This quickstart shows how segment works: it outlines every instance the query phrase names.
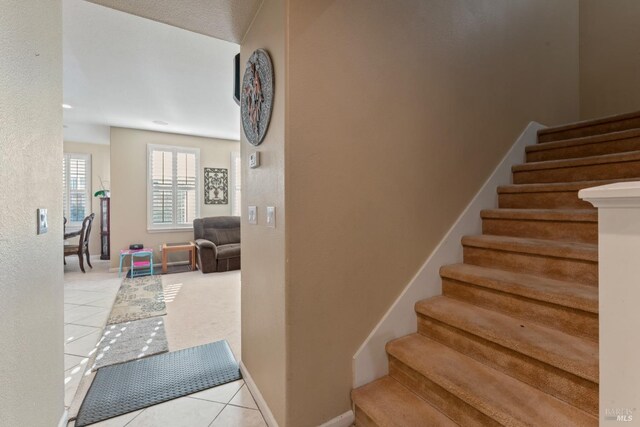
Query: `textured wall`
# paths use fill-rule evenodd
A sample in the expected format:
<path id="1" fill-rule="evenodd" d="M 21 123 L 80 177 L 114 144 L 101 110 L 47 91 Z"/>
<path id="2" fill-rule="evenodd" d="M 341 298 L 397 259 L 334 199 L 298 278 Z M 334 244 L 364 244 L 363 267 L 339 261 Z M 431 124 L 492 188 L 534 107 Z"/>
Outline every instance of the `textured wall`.
<path id="1" fill-rule="evenodd" d="M 588 119 L 640 110 L 640 24 L 640 0 L 580 0 L 580 76 L 581 118 Z"/>
<path id="2" fill-rule="evenodd" d="M 160 261 L 161 252 L 158 247 L 163 243 L 193 241 L 193 231 L 147 232 L 147 144 L 154 144 L 200 148 L 200 189 L 201 217 L 226 215 L 230 215 L 230 205 L 204 205 L 203 174 L 203 167 L 217 167 L 229 169 L 231 152 L 240 150 L 238 141 L 223 140 L 166 133 L 113 127 L 111 131 L 111 150 L 111 266 L 117 268 L 119 261 L 119 250 L 128 248 L 131 243 L 144 243 L 145 246 L 153 248 L 156 262 Z M 186 253 L 170 254 L 169 262 L 187 260 Z"/>
<path id="3" fill-rule="evenodd" d="M 241 63 L 243 67 L 253 51 L 258 48 L 265 48 L 270 54 L 275 73 L 275 86 L 274 107 L 269 129 L 264 141 L 257 150 L 261 152 L 261 167 L 251 170 L 246 166 L 249 153 L 256 150 L 246 141 L 243 131 L 241 146 L 243 163 L 242 278 L 242 359 L 267 402 L 279 425 L 285 426 L 286 382 L 285 302 L 285 126 L 285 0 L 265 0 L 241 47 Z M 265 206 L 276 206 L 276 229 L 265 227 Z M 248 225 L 246 215 L 248 205 L 258 205 L 259 225 Z"/>
<path id="4" fill-rule="evenodd" d="M 91 2 L 164 23 L 198 33 L 233 42 L 240 43 L 262 1 L 262 0 L 172 0 L 87 0 Z"/>
<path id="5" fill-rule="evenodd" d="M 92 256 L 101 254 L 100 231 L 101 220 L 100 219 L 100 199 L 92 196 L 95 192 L 102 189 L 100 179 L 102 179 L 106 189 L 110 189 L 110 146 L 100 144 L 69 142 L 64 141 L 64 153 L 83 153 L 91 155 L 91 207 L 92 211 L 96 216 L 90 237 L 90 244 L 89 249 Z"/>
<path id="6" fill-rule="evenodd" d="M 425 260 L 529 121 L 554 124 L 578 119 L 578 1 L 532 0 L 408 0 L 401 2 L 368 1 L 290 0 L 288 10 L 286 188 L 287 218 L 287 426 L 315 426 L 350 409 L 351 360 L 356 350 Z"/>
<path id="7" fill-rule="evenodd" d="M 62 22 L 60 0 L 3 0 L 0 4 L 0 288 L 0 310 L 3 326 L 0 330 L 0 426 L 52 427 L 57 425 L 63 413 L 63 347 L 62 180 L 62 46 L 61 42 Z M 47 234 L 36 236 L 36 208 L 48 208 L 49 230 Z"/>

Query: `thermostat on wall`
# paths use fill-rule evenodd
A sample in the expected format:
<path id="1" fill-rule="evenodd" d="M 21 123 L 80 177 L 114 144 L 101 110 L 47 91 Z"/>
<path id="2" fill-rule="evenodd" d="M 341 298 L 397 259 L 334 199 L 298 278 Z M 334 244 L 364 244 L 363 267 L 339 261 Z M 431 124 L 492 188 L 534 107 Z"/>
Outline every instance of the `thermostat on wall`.
<path id="1" fill-rule="evenodd" d="M 249 167 L 253 169 L 254 168 L 256 168 L 260 166 L 260 153 L 256 151 L 256 152 L 251 153 L 249 157 Z"/>

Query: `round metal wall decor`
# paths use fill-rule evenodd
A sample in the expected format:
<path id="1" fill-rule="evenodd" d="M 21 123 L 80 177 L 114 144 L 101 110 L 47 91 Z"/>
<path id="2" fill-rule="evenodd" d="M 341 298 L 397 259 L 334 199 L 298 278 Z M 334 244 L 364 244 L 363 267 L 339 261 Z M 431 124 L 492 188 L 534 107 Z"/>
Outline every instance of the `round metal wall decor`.
<path id="1" fill-rule="evenodd" d="M 274 85 L 274 77 L 272 64 L 268 53 L 264 49 L 259 49 L 253 52 L 246 65 L 243 80 L 241 92 L 241 118 L 244 132 L 248 142 L 255 146 L 261 144 L 266 134 L 270 120 L 273 105 Z"/>

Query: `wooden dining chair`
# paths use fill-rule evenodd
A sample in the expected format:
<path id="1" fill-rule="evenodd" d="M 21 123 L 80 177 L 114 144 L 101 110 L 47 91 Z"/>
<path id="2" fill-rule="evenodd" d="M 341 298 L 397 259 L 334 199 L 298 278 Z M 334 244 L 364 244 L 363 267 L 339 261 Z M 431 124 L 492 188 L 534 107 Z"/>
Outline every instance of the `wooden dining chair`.
<path id="1" fill-rule="evenodd" d="M 79 258 L 79 263 L 81 271 L 85 273 L 83 256 L 86 257 L 86 261 L 89 267 L 93 268 L 90 261 L 89 244 L 89 239 L 93 220 L 96 214 L 92 213 L 83 220 L 82 226 L 79 237 L 79 241 L 77 245 L 64 245 L 64 256 L 73 255 L 77 255 Z"/>

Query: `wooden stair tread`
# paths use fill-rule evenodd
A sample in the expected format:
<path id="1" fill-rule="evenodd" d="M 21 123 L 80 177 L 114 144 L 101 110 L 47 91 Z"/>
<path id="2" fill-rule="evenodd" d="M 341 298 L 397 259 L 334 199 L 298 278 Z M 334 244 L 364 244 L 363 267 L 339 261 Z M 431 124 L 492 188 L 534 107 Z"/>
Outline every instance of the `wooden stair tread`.
<path id="1" fill-rule="evenodd" d="M 555 169 L 594 165 L 611 164 L 638 161 L 640 160 L 640 151 L 625 152 L 570 159 L 550 160 L 526 163 L 512 166 L 512 172 L 515 173 L 527 171 L 534 171 Z"/>
<path id="2" fill-rule="evenodd" d="M 540 152 L 562 148 L 574 147 L 583 145 L 587 145 L 638 137 L 640 136 L 640 129 L 630 129 L 621 131 L 595 135 L 568 139 L 527 146 L 525 148 L 526 153 Z"/>
<path id="3" fill-rule="evenodd" d="M 506 236 L 486 235 L 478 235 L 474 236 L 464 236 L 462 239 L 463 246 L 467 246 L 512 252 L 516 252 L 561 258 L 568 258 L 594 262 L 598 261 L 597 245 L 593 244 L 568 242 Z"/>
<path id="4" fill-rule="evenodd" d="M 597 210 L 586 209 L 503 209 L 489 209 L 481 211 L 481 216 L 484 220 L 488 218 L 495 219 L 529 220 L 546 221 L 564 221 L 597 223 L 598 219 Z"/>
<path id="5" fill-rule="evenodd" d="M 565 333 L 524 320 L 482 308 L 444 296 L 438 296 L 416 303 L 416 312 L 500 345 L 590 381 L 598 384 L 598 344 L 588 340 L 569 335 Z"/>
<path id="6" fill-rule="evenodd" d="M 554 126 L 539 130 L 537 133 L 539 143 L 545 143 L 555 141 L 561 139 L 567 139 L 567 135 L 573 135 L 583 131 L 588 132 L 592 135 L 609 133 L 615 131 L 626 129 L 638 128 L 637 122 L 640 122 L 640 111 L 610 116 L 602 118 L 580 121 L 558 126 Z"/>
<path id="7" fill-rule="evenodd" d="M 513 193 L 529 193 L 552 192 L 558 192 L 577 191 L 581 189 L 588 188 L 615 183 L 620 182 L 627 182 L 638 181 L 638 178 L 626 178 L 622 179 L 598 180 L 565 182 L 547 183 L 514 184 L 498 186 L 497 190 L 498 194 Z"/>
<path id="8" fill-rule="evenodd" d="M 597 420 L 586 413 L 554 397 L 470 358 L 444 345 L 417 334 L 413 334 L 387 343 L 387 351 L 390 355 L 432 381 L 447 391 L 503 425 L 515 426 L 534 425 L 546 426 L 557 425 L 577 425 L 584 426 L 597 425 Z"/>
<path id="9" fill-rule="evenodd" d="M 439 427 L 452 427 L 458 425 L 434 407 L 422 399 L 391 377 L 387 376 L 356 389 L 352 393 L 353 402 L 357 406 L 356 415 L 359 408 L 378 426 L 383 427 L 401 427 L 425 425 Z"/>
<path id="10" fill-rule="evenodd" d="M 441 267 L 440 273 L 442 277 L 479 286 L 536 300 L 597 314 L 598 310 L 598 291 L 596 287 L 558 280 L 527 274 L 518 273 L 461 263 Z"/>

